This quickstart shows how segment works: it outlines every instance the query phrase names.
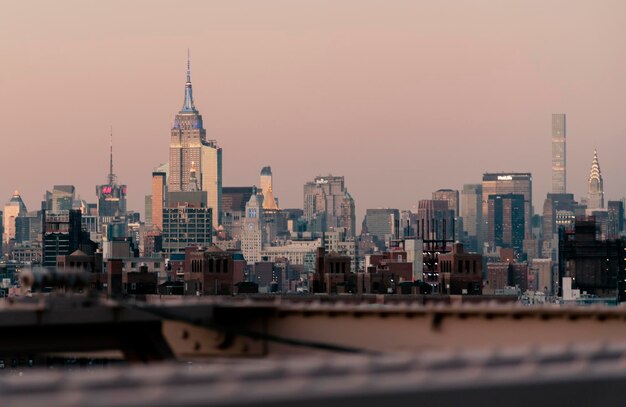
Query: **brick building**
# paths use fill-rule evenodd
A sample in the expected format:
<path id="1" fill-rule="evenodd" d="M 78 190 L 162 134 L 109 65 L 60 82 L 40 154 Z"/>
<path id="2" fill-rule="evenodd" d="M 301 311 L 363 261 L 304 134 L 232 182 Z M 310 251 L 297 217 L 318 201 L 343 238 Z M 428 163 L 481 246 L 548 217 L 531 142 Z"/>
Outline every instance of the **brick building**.
<path id="1" fill-rule="evenodd" d="M 440 254 L 438 259 L 439 273 L 441 291 L 443 294 L 462 295 L 460 294 L 477 295 L 482 294 L 482 255 L 474 253 L 465 253 L 462 243 L 455 243 L 451 252 Z"/>
<path id="2" fill-rule="evenodd" d="M 207 247 L 201 246 L 185 247 L 184 271 L 185 291 L 185 295 L 229 295 L 233 293 L 233 269 L 234 264 L 232 254 L 223 250 L 214 245 Z"/>

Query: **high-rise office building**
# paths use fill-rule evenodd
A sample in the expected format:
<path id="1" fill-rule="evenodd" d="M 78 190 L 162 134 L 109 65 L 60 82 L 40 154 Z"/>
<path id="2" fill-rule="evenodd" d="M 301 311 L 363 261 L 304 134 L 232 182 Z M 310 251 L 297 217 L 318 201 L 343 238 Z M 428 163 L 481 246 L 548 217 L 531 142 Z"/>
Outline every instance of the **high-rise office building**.
<path id="1" fill-rule="evenodd" d="M 453 211 L 453 217 L 456 218 L 459 216 L 459 191 L 450 189 L 440 189 L 432 193 L 432 200 L 444 200 L 448 202 L 448 209 Z"/>
<path id="2" fill-rule="evenodd" d="M 111 134 L 110 152 L 109 173 L 107 176 L 107 184 L 96 186 L 96 192 L 98 199 L 98 216 L 103 217 L 119 217 L 126 216 L 127 205 L 126 203 L 127 185 L 118 185 L 117 178 L 113 171 L 113 156 L 112 133 Z"/>
<path id="3" fill-rule="evenodd" d="M 624 229 L 624 202 L 620 201 L 613 201 L 609 200 L 607 204 L 609 222 L 608 239 L 616 239 L 622 236 Z"/>
<path id="4" fill-rule="evenodd" d="M 345 233 L 347 237 L 354 237 L 356 234 L 356 220 L 355 203 L 350 193 L 346 190 L 340 205 L 340 212 L 339 223 L 338 227 L 345 229 Z"/>
<path id="5" fill-rule="evenodd" d="M 213 223 L 217 227 L 221 222 L 222 167 L 222 150 L 215 140 L 207 140 L 202 117 L 194 105 L 190 75 L 190 67 L 188 58 L 184 102 L 182 108 L 175 117 L 174 125 L 171 130 L 168 188 L 170 192 L 183 192 L 190 191 L 195 187 L 190 178 L 193 166 L 200 170 L 196 175 L 198 183 L 203 191 L 207 192 L 207 206 L 212 209 Z"/>
<path id="6" fill-rule="evenodd" d="M 223 213 L 222 218 L 223 234 L 223 238 L 238 240 L 241 239 L 243 221 L 245 217 L 246 205 L 253 194 L 256 194 L 256 187 L 252 186 L 248 187 L 224 187 L 222 193 L 222 207 Z"/>
<path id="7" fill-rule="evenodd" d="M 524 230 L 527 236 L 531 234 L 532 228 L 532 175 L 529 173 L 483 173 L 482 192 L 482 204 L 483 220 L 482 235 L 486 237 L 489 229 L 488 218 L 488 211 L 489 195 L 519 194 L 524 196 Z"/>
<path id="8" fill-rule="evenodd" d="M 552 194 L 566 194 L 566 114 L 553 114 L 552 117 Z"/>
<path id="9" fill-rule="evenodd" d="M 144 198 L 144 223 L 147 228 L 151 228 L 152 226 L 152 219 L 153 215 L 152 210 L 152 195 L 146 195 Z"/>
<path id="10" fill-rule="evenodd" d="M 260 185 L 261 191 L 263 195 L 263 201 L 264 209 L 278 209 L 277 199 L 273 195 L 273 178 L 272 171 L 270 165 L 262 168 L 260 175 Z"/>
<path id="11" fill-rule="evenodd" d="M 401 227 L 399 224 L 400 214 L 398 209 L 380 208 L 382 209 L 367 209 L 366 212 L 364 224 L 369 234 L 376 237 L 381 242 L 385 242 L 395 237 L 397 227 Z"/>
<path id="12" fill-rule="evenodd" d="M 525 199 L 523 195 L 519 194 L 497 194 L 488 196 L 488 230 L 487 237 L 489 245 L 493 248 L 498 247 L 513 248 L 520 253 L 523 248 L 523 243 L 525 236 Z"/>
<path id="13" fill-rule="evenodd" d="M 4 224 L 3 241 L 4 247 L 8 247 L 9 242 L 16 238 L 16 220 L 18 217 L 26 215 L 27 212 L 26 207 L 18 191 L 16 190 L 9 201 L 4 207 L 3 216 L 3 226 Z"/>
<path id="14" fill-rule="evenodd" d="M 207 200 L 205 191 L 189 191 L 187 192 L 169 192 L 168 197 L 168 207 L 162 210 L 162 220 L 163 224 L 162 239 L 162 246 L 163 252 L 169 254 L 177 252 L 184 252 L 186 247 L 195 246 L 209 246 L 212 242 L 212 208 L 205 207 Z"/>
<path id="15" fill-rule="evenodd" d="M 558 226 L 564 226 L 566 227 L 570 225 L 564 224 L 567 218 L 572 219 L 575 217 L 575 207 L 577 203 L 574 199 L 574 194 L 560 194 L 548 193 L 545 201 L 544 202 L 542 223 L 542 233 L 544 241 L 548 241 L 552 239 L 554 235 L 558 233 Z"/>
<path id="16" fill-rule="evenodd" d="M 222 194 L 222 207 L 225 212 L 239 212 L 244 213 L 246 205 L 250 198 L 255 192 L 256 188 L 252 186 L 248 187 L 224 187 Z"/>
<path id="17" fill-rule="evenodd" d="M 42 218 L 40 211 L 27 212 L 24 216 L 20 216 L 15 219 L 15 239 L 16 243 L 41 241 Z"/>
<path id="18" fill-rule="evenodd" d="M 604 199 L 603 180 L 597 154 L 597 150 L 594 150 L 594 155 L 588 181 L 587 206 L 587 210 L 604 209 Z"/>
<path id="19" fill-rule="evenodd" d="M 44 209 L 56 212 L 67 210 L 72 210 L 75 197 L 75 187 L 72 185 L 53 185 L 53 192 L 46 191 L 45 198 L 45 202 Z"/>
<path id="20" fill-rule="evenodd" d="M 163 230 L 163 209 L 167 207 L 167 193 L 166 174 L 163 172 L 153 172 L 152 177 L 151 190 L 152 188 L 151 201 L 151 213 L 152 217 L 151 222 L 153 227 Z"/>
<path id="21" fill-rule="evenodd" d="M 455 240 L 455 234 L 454 211 L 448 208 L 448 200 L 420 200 L 418 203 L 417 218 L 417 227 L 418 237 L 425 240 L 435 240 L 444 241 Z"/>
<path id="22" fill-rule="evenodd" d="M 482 218 L 482 184 L 465 184 L 461 193 L 461 216 L 463 220 L 463 225 L 468 237 L 468 248 L 471 250 L 479 250 L 483 244 L 480 235 L 481 228 L 483 223 Z"/>
<path id="23" fill-rule="evenodd" d="M 343 176 L 318 176 L 311 182 L 304 184 L 304 216 L 309 225 L 309 229 L 313 232 L 320 233 L 339 227 L 345 227 L 347 236 L 354 236 L 355 230 L 355 207 L 354 200 L 348 192 L 345 186 Z"/>
<path id="24" fill-rule="evenodd" d="M 55 267 L 58 255 L 69 255 L 79 248 L 81 241 L 81 214 L 80 210 L 44 211 L 42 213 L 43 256 L 42 261 L 44 267 Z"/>
<path id="25" fill-rule="evenodd" d="M 251 196 L 248 202 L 246 203 L 245 214 L 243 221 L 241 236 L 241 247 L 242 253 L 246 261 L 251 264 L 261 261 L 261 252 L 266 239 L 266 233 L 264 216 L 263 201 L 264 199 L 262 194 L 257 194 L 256 191 Z"/>

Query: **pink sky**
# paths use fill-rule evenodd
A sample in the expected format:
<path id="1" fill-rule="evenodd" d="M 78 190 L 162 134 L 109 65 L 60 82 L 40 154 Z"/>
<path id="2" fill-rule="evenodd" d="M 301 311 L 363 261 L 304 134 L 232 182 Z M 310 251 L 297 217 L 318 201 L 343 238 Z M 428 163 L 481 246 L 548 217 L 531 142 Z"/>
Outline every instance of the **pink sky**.
<path id="1" fill-rule="evenodd" d="M 14 189 L 20 189 L 29 209 L 37 209 L 43 192 L 54 184 L 75 184 L 82 198 L 95 202 L 95 184 L 104 182 L 108 164 L 109 125 L 114 128 L 115 172 L 129 187 L 129 207 L 142 211 L 152 168 L 167 160 L 170 125 L 182 105 L 187 47 L 191 49 L 195 104 L 203 115 L 208 138 L 217 139 L 224 150 L 224 186 L 259 184 L 259 170 L 271 164 L 275 179 L 274 191 L 283 207 L 302 207 L 302 185 L 316 175 L 343 175 L 357 205 L 359 223 L 366 208 L 383 207 L 409 208 L 438 188 L 461 188 L 464 183 L 480 182 L 483 171 L 532 171 L 536 213 L 550 186 L 550 114 L 564 111 L 568 116 L 568 189 L 578 197 L 584 193 L 593 150 L 597 145 L 608 200 L 626 196 L 623 155 L 626 150 L 626 30 L 624 1 L 502 1 L 484 0 L 450 1 L 285 0 L 241 1 L 81 1 L 5 1 L 0 12 L 0 174 L 0 202 L 8 201 Z"/>

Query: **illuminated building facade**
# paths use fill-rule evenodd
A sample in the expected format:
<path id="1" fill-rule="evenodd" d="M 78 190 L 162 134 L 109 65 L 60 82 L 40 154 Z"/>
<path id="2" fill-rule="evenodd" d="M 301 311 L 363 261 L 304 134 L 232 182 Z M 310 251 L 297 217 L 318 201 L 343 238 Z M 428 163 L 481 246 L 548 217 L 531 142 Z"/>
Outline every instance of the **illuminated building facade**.
<path id="1" fill-rule="evenodd" d="M 18 217 L 26 215 L 27 210 L 23 201 L 18 191 L 16 190 L 9 201 L 5 206 L 2 214 L 4 229 L 2 240 L 5 248 L 8 248 L 9 243 L 16 238 L 16 220 Z"/>
<path id="2" fill-rule="evenodd" d="M 207 206 L 212 209 L 213 225 L 221 225 L 222 161 L 222 150 L 217 144 L 215 140 L 207 140 L 202 117 L 194 105 L 190 75 L 190 67 L 188 59 L 184 101 L 183 106 L 176 116 L 171 132 L 169 160 L 169 171 L 168 188 L 169 192 L 184 192 L 191 191 L 194 187 L 190 177 L 194 164 L 200 171 L 196 175 L 201 189 L 207 193 Z"/>
<path id="3" fill-rule="evenodd" d="M 588 181 L 587 206 L 587 210 L 604 209 L 604 200 L 603 179 L 596 150 L 594 150 L 594 155 Z"/>
<path id="4" fill-rule="evenodd" d="M 162 230 L 163 228 L 163 210 L 167 205 L 166 198 L 167 194 L 166 175 L 164 172 L 152 172 L 152 185 L 151 206 L 152 226 Z"/>

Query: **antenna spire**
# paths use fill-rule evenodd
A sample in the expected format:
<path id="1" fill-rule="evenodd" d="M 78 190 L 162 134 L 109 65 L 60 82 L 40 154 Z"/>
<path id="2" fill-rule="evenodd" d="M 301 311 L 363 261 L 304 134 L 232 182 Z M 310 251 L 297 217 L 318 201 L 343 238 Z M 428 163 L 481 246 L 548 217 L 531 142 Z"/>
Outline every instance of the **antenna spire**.
<path id="1" fill-rule="evenodd" d="M 188 47 L 187 65 L 187 82 L 189 83 L 191 82 L 190 75 L 190 51 Z"/>
<path id="2" fill-rule="evenodd" d="M 196 112 L 196 110 L 193 102 L 192 89 L 191 79 L 190 72 L 190 53 L 188 48 L 187 65 L 187 80 L 185 86 L 185 96 L 183 106 L 180 112 Z"/>
<path id="3" fill-rule="evenodd" d="M 110 185 L 113 185 L 115 182 L 115 176 L 113 170 L 113 144 L 112 125 L 110 128 L 110 160 L 109 173 L 108 180 Z"/>

